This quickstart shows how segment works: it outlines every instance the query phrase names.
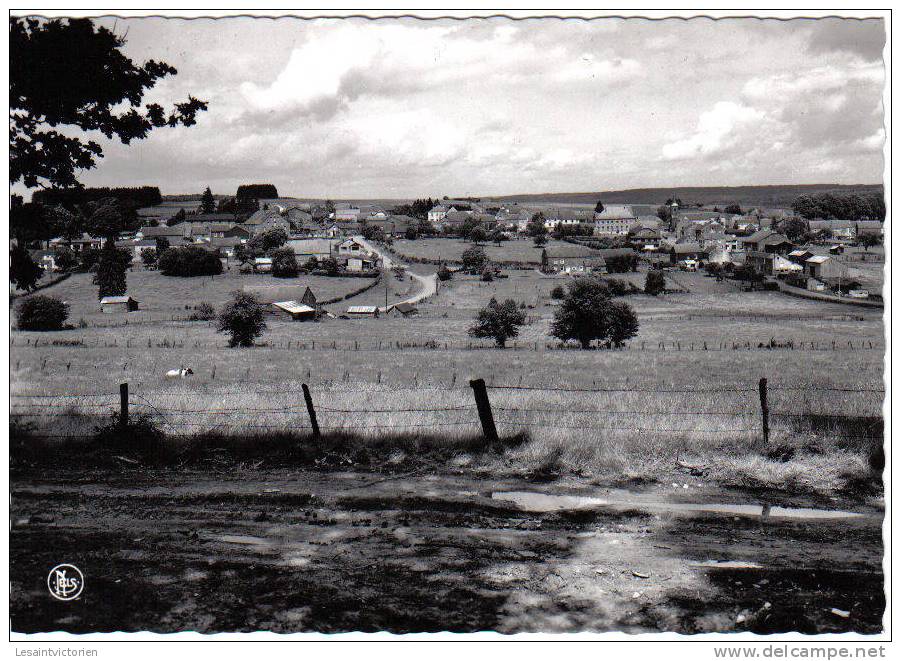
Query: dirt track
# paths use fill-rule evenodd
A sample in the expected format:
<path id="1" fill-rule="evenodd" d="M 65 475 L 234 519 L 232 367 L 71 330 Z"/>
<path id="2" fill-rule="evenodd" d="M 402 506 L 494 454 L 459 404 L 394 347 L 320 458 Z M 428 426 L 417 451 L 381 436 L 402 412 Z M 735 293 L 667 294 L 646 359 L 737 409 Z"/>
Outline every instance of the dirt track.
<path id="1" fill-rule="evenodd" d="M 546 485 L 449 475 L 312 472 L 296 470 L 255 471 L 219 463 L 204 471 L 127 469 L 115 472 L 51 472 L 32 480 L 11 476 L 11 621 L 14 632 L 74 631 L 378 631 L 629 631 L 879 632 L 883 610 L 881 510 L 861 507 L 862 518 L 811 521 L 654 510 L 647 501 L 761 502 L 695 485 L 634 493 L 635 505 L 540 512 L 523 511 L 516 504 L 490 498 L 493 491 L 522 490 L 602 496 L 613 491 L 580 483 Z M 62 562 L 76 564 L 86 576 L 84 594 L 72 603 L 51 599 L 45 585 L 48 569 Z M 851 612 L 847 618 L 831 613 L 832 608 Z M 824 508 L 824 503 L 790 503 Z"/>

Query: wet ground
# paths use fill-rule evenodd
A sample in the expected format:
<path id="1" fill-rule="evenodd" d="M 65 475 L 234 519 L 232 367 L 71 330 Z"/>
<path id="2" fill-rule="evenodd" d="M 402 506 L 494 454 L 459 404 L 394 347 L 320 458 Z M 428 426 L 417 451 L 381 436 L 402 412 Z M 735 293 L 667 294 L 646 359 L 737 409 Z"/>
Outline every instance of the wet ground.
<path id="1" fill-rule="evenodd" d="M 543 632 L 608 631 L 880 632 L 884 605 L 880 509 L 877 503 L 834 503 L 728 492 L 695 481 L 630 489 L 606 488 L 575 481 L 543 484 L 455 475 L 314 472 L 284 469 L 267 471 L 221 466 L 202 472 L 180 469 L 152 470 L 131 466 L 120 471 L 46 472 L 36 477 L 11 476 L 11 621 L 14 632 L 171 631 L 455 631 Z M 59 563 L 75 564 L 84 574 L 85 588 L 78 600 L 63 603 L 48 595 L 47 572 Z"/>

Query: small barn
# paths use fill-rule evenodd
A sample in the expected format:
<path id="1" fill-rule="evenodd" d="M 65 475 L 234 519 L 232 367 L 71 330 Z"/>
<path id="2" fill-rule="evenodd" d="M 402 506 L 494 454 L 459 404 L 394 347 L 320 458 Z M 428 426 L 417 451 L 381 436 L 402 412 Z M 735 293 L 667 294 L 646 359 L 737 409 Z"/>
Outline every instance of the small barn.
<path id="1" fill-rule="evenodd" d="M 316 319 L 316 309 L 293 300 L 288 301 L 276 302 L 273 305 L 279 313 L 285 314 L 295 321 L 307 321 Z"/>
<path id="2" fill-rule="evenodd" d="M 273 261 L 271 257 L 255 257 L 253 268 L 255 272 L 262 273 L 268 273 L 272 271 L 273 265 Z"/>
<path id="3" fill-rule="evenodd" d="M 139 310 L 139 302 L 128 295 L 122 296 L 112 296 L 102 298 L 100 302 L 102 312 L 107 313 L 130 312 Z"/>
<path id="4" fill-rule="evenodd" d="M 347 309 L 346 314 L 351 317 L 372 317 L 377 318 L 379 315 L 379 310 L 377 306 L 352 306 Z"/>
<path id="5" fill-rule="evenodd" d="M 354 256 L 347 259 L 346 266 L 347 271 L 352 272 L 361 272 L 374 270 L 377 266 L 376 260 L 367 256 Z"/>
<path id="6" fill-rule="evenodd" d="M 407 317 L 413 316 L 418 314 L 418 309 L 413 304 L 404 302 L 405 303 L 398 303 L 391 308 L 391 312 L 396 316 L 399 315 L 406 318 Z"/>

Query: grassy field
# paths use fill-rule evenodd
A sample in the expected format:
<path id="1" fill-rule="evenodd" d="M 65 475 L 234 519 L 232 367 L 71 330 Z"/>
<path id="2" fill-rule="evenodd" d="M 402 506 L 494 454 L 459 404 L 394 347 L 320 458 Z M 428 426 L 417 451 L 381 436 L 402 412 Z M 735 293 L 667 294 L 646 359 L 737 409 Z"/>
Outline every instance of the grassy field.
<path id="1" fill-rule="evenodd" d="M 587 352 L 559 348 L 547 335 L 555 307 L 549 291 L 569 278 L 519 270 L 490 283 L 459 274 L 421 307 L 419 316 L 295 323 L 272 318 L 260 347 L 232 350 L 208 322 L 171 321 L 186 316 L 185 307 L 205 300 L 219 305 L 238 284 L 272 285 L 271 276 L 227 276 L 210 279 L 169 279 L 152 272 L 130 272 L 130 288 L 142 303 L 143 322 L 108 328 L 80 328 L 52 334 L 11 331 L 12 410 L 24 414 L 19 420 L 56 434 L 90 434 L 98 418 L 116 406 L 118 383 L 129 382 L 135 411 L 153 415 L 166 433 L 263 433 L 301 430 L 309 424 L 300 392 L 300 383 L 310 383 L 324 428 L 364 433 L 437 431 L 450 437 L 479 432 L 468 379 L 482 377 L 492 386 L 540 388 L 536 390 L 492 389 L 490 394 L 501 433 L 530 432 L 531 441 L 492 460 L 491 470 L 518 470 L 554 462 L 565 469 L 657 480 L 679 458 L 716 465 L 712 474 L 726 482 L 827 491 L 839 489 L 869 475 L 868 454 L 881 428 L 873 419 L 880 416 L 884 341 L 880 312 L 793 298 L 770 292 L 710 291 L 710 280 L 699 274 L 678 274 L 688 293 L 627 297 L 642 323 L 639 334 L 624 350 Z M 525 302 L 528 321 L 506 351 L 469 338 L 466 331 L 476 313 L 492 296 Z M 77 276 L 50 291 L 73 303 L 73 316 L 100 322 L 112 318 L 96 311 L 95 290 L 87 276 Z M 773 432 L 771 445 L 795 454 L 789 463 L 766 455 L 773 447 L 762 448 L 757 380 L 769 379 Z M 324 299 L 333 287 L 359 287 L 360 280 L 300 278 Z M 164 372 L 182 365 L 193 367 L 191 380 L 165 380 Z M 379 287 L 348 303 L 384 303 L 384 289 Z M 411 282 L 387 278 L 390 295 L 409 293 Z M 622 276 L 640 286 L 644 276 L 639 273 Z M 560 389 L 583 388 L 599 392 L 567 392 Z"/>
<path id="2" fill-rule="evenodd" d="M 334 278 L 319 276 L 304 276 L 294 279 L 282 279 L 263 274 L 240 275 L 233 264 L 230 269 L 217 276 L 189 278 L 168 277 L 156 271 L 136 267 L 129 271 L 127 277 L 129 294 L 140 302 L 140 311 L 127 314 L 105 314 L 100 310 L 96 285 L 92 284 L 93 274 L 85 273 L 74 274 L 68 279 L 41 292 L 58 297 L 70 304 L 70 323 L 77 324 L 83 319 L 90 325 L 123 325 L 127 319 L 129 325 L 181 321 L 191 315 L 191 310 L 202 302 L 208 302 L 218 308 L 229 300 L 234 290 L 254 291 L 262 301 L 300 299 L 308 285 L 319 300 L 326 300 L 353 292 L 369 283 L 369 279 L 353 278 Z"/>
<path id="3" fill-rule="evenodd" d="M 471 242 L 460 239 L 436 238 L 411 240 L 399 239 L 394 242 L 393 250 L 401 256 L 423 259 L 456 261 L 460 260 L 462 253 L 473 246 Z M 500 247 L 492 243 L 487 243 L 480 246 L 494 263 L 522 262 L 540 265 L 542 249 L 534 246 L 531 239 L 515 239 L 502 243 Z M 569 246 L 570 244 L 552 239 L 548 241 L 547 247 Z"/>

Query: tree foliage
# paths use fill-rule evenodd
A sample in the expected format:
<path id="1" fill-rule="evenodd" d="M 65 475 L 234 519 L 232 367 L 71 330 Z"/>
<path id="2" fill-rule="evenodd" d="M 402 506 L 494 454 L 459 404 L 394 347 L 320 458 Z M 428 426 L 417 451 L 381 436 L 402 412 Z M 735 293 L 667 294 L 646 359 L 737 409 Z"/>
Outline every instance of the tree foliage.
<path id="1" fill-rule="evenodd" d="M 443 281 L 449 281 L 452 277 L 452 273 L 444 263 L 438 268 L 437 274 L 438 280 Z"/>
<path id="2" fill-rule="evenodd" d="M 205 214 L 210 214 L 216 211 L 216 203 L 210 188 L 208 186 L 204 191 L 201 197 L 200 211 Z"/>
<path id="3" fill-rule="evenodd" d="M 229 347 L 248 347 L 253 346 L 256 339 L 261 336 L 266 329 L 263 306 L 253 294 L 236 290 L 232 295 L 232 300 L 225 305 L 219 315 L 218 332 L 229 333 Z"/>
<path id="4" fill-rule="evenodd" d="M 547 235 L 547 229 L 545 226 L 545 217 L 543 213 L 539 211 L 532 216 L 526 226 L 526 234 L 531 237 L 535 238 L 539 237 L 543 237 Z"/>
<path id="5" fill-rule="evenodd" d="M 274 277 L 285 278 L 292 278 L 297 277 L 299 273 L 299 269 L 294 252 L 291 248 L 286 247 L 273 250 L 270 254 L 273 260 L 272 267 L 272 273 Z"/>
<path id="6" fill-rule="evenodd" d="M 126 40 L 105 27 L 98 27 L 89 19 L 42 19 L 30 17 L 10 17 L 10 178 L 13 183 L 21 181 L 29 188 L 41 186 L 70 187 L 78 185 L 75 171 L 93 168 L 103 153 L 99 143 L 73 135 L 79 131 L 98 131 L 109 139 L 117 138 L 124 144 L 144 138 L 155 128 L 194 125 L 198 112 L 206 110 L 208 104 L 191 96 L 168 112 L 158 103 L 141 106 L 143 95 L 161 79 L 176 74 L 176 69 L 165 63 L 151 60 L 137 67 L 122 51 Z"/>
<path id="7" fill-rule="evenodd" d="M 519 333 L 519 327 L 525 323 L 525 313 L 521 311 L 514 300 L 508 299 L 501 304 L 493 297 L 485 308 L 480 310 L 473 326 L 469 328 L 468 332 L 470 336 L 478 338 L 493 338 L 499 348 L 504 348 L 508 339 L 517 337 Z"/>
<path id="8" fill-rule="evenodd" d="M 120 296 L 127 294 L 127 270 L 132 260 L 131 252 L 126 249 L 120 249 L 115 246 L 115 242 L 111 239 L 107 239 L 100 253 L 96 271 L 93 282 L 98 286 L 98 299 L 110 296 Z"/>
<path id="9" fill-rule="evenodd" d="M 65 322 L 68 317 L 69 309 L 68 305 L 59 299 L 51 296 L 33 295 L 24 299 L 17 307 L 17 327 L 21 330 L 45 331 L 63 330 Z"/>
<path id="10" fill-rule="evenodd" d="M 489 260 L 483 249 L 477 246 L 472 246 L 462 253 L 461 258 L 463 269 L 469 273 L 480 274 L 488 264 Z"/>
<path id="11" fill-rule="evenodd" d="M 556 309 L 551 328 L 551 335 L 563 341 L 574 340 L 578 341 L 583 349 L 589 349 L 592 341 L 598 340 L 609 346 L 619 347 L 628 339 L 638 333 L 638 320 L 632 308 L 626 303 L 612 301 L 609 290 L 604 284 L 593 278 L 577 278 L 570 285 L 561 305 Z"/>
<path id="12" fill-rule="evenodd" d="M 285 245 L 288 239 L 288 234 L 284 229 L 278 228 L 272 228 L 254 236 L 246 244 L 248 254 L 252 257 L 258 257 L 270 254 L 272 251 Z"/>
<path id="13" fill-rule="evenodd" d="M 884 221 L 886 214 L 885 199 L 881 193 L 856 194 L 852 193 L 847 195 L 826 193 L 811 195 L 800 195 L 792 204 L 792 208 L 795 213 L 807 220 L 816 219 L 830 220 L 834 219 L 849 220 L 871 220 Z"/>
<path id="14" fill-rule="evenodd" d="M 724 207 L 724 213 L 731 215 L 740 215 L 743 213 L 740 205 L 736 203 L 732 203 Z"/>
<path id="15" fill-rule="evenodd" d="M 665 292 L 665 278 L 662 271 L 656 270 L 652 270 L 647 273 L 645 280 L 644 289 L 645 293 L 653 296 L 657 296 Z"/>
<path id="16" fill-rule="evenodd" d="M 222 263 L 219 256 L 216 252 L 211 252 L 199 246 L 184 246 L 166 249 L 158 258 L 158 268 L 163 275 L 181 277 L 211 276 L 222 274 Z"/>
<path id="17" fill-rule="evenodd" d="M 29 253 L 24 247 L 18 245 L 10 251 L 10 281 L 15 285 L 17 290 L 31 291 L 35 288 L 43 273 L 44 269 L 34 261 Z"/>

